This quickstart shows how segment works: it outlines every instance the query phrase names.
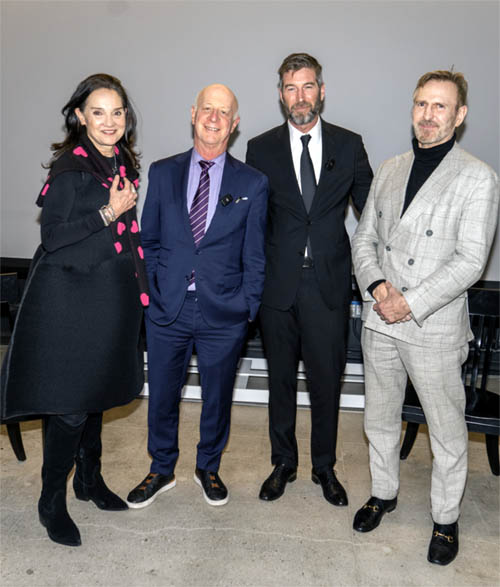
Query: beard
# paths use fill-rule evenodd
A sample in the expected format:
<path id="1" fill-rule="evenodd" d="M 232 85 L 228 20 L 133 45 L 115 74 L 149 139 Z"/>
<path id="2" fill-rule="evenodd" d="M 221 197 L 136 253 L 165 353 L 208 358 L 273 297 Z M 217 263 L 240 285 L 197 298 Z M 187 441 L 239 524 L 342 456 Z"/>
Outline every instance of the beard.
<path id="1" fill-rule="evenodd" d="M 322 105 L 322 101 L 319 95 L 314 104 L 312 104 L 309 102 L 302 101 L 295 104 L 290 108 L 283 101 L 283 105 L 287 116 L 292 122 L 298 126 L 306 125 L 313 121 L 320 111 Z M 305 106 L 309 106 L 310 110 L 305 113 L 300 113 L 295 111 L 294 108 Z"/>

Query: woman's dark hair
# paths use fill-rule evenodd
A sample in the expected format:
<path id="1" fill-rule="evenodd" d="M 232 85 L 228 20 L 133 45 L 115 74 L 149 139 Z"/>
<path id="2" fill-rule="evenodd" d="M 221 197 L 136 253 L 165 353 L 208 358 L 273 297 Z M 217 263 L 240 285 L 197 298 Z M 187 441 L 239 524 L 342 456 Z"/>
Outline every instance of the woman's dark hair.
<path id="1" fill-rule="evenodd" d="M 137 118 L 126 92 L 119 79 L 108 74 L 98 73 L 90 76 L 80 82 L 70 99 L 61 111 L 65 118 L 65 124 L 66 138 L 61 142 L 52 144 L 53 157 L 49 165 L 65 152 L 72 149 L 78 142 L 82 128 L 75 112 L 76 107 L 83 111 L 88 97 L 95 90 L 103 89 L 115 90 L 121 98 L 123 106 L 126 110 L 126 129 L 118 144 L 125 152 L 134 168 L 139 169 L 139 154 L 134 149 L 136 134 Z"/>

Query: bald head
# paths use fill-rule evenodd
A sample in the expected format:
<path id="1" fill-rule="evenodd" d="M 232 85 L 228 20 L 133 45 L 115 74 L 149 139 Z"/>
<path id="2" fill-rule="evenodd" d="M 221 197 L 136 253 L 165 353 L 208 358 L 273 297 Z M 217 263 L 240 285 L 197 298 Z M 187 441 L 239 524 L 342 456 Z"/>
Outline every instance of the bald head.
<path id="1" fill-rule="evenodd" d="M 205 159 L 209 160 L 214 158 L 226 151 L 229 138 L 239 122 L 238 109 L 238 103 L 234 94 L 227 86 L 220 84 L 211 84 L 200 91 L 197 95 L 191 111 L 194 130 L 194 147 Z"/>
<path id="2" fill-rule="evenodd" d="M 239 106 L 238 101 L 235 95 L 230 88 L 222 84 L 215 84 L 211 84 L 202 89 L 196 94 L 193 108 L 198 109 L 201 100 L 203 100 L 206 92 L 210 94 L 215 91 L 221 95 L 225 94 L 228 99 L 232 101 L 233 111 L 233 118 L 236 118 L 238 115 L 238 110 Z"/>

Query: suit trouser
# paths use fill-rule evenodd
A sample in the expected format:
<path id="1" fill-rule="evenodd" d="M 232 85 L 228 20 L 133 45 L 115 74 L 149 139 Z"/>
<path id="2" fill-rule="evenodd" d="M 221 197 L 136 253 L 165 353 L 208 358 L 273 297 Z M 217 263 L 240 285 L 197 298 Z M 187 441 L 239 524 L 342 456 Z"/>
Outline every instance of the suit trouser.
<path id="1" fill-rule="evenodd" d="M 392 499 L 397 495 L 399 488 L 400 443 L 402 423 L 401 415 L 408 374 L 414 386 L 426 417 L 433 456 L 431 494 L 432 515 L 434 522 L 441 524 L 455 523 L 459 516 L 459 508 L 465 487 L 467 472 L 467 455 L 468 437 L 465 419 L 465 392 L 461 377 L 461 366 L 467 357 L 469 347 L 467 343 L 458 349 L 446 349 L 417 346 L 368 329 L 363 327 L 362 337 L 365 383 L 365 431 L 369 441 L 370 466 L 372 479 L 372 495 L 382 499 Z"/>
<path id="2" fill-rule="evenodd" d="M 272 465 L 283 464 L 294 469 L 298 464 L 298 452 L 295 432 L 297 401 L 297 369 L 301 355 L 305 365 L 307 385 L 311 404 L 311 459 L 314 468 L 319 471 L 332 468 L 336 460 L 336 449 L 338 414 L 340 395 L 340 380 L 345 368 L 348 306 L 330 310 L 322 299 L 314 269 L 303 269 L 295 301 L 290 309 L 283 311 L 263 305 L 260 311 L 260 322 L 269 374 L 269 426 L 272 449 Z"/>
<path id="3" fill-rule="evenodd" d="M 222 452 L 229 436 L 231 403 L 236 370 L 247 329 L 247 322 L 216 328 L 209 326 L 203 318 L 194 293 L 189 292 L 177 319 L 165 327 L 152 322 L 146 314 L 146 327 L 148 351 L 148 373 L 149 395 L 148 420 L 148 449 L 152 457 L 151 472 L 167 475 L 173 473 L 179 453 L 178 440 L 179 402 L 193 350 L 196 346 L 198 368 L 201 382 L 203 404 L 200 421 L 200 440 L 197 447 L 197 468 L 218 472 Z"/>

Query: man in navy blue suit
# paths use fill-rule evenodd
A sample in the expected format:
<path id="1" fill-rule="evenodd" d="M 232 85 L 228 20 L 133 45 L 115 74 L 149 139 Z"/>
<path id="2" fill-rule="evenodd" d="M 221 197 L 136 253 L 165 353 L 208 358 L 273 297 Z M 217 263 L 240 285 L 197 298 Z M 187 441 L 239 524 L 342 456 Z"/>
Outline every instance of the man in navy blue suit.
<path id="1" fill-rule="evenodd" d="M 174 468 L 179 454 L 178 443 L 179 402 L 192 352 L 195 346 L 201 382 L 203 403 L 194 480 L 202 489 L 205 500 L 212 506 L 224 505 L 228 500 L 228 491 L 218 474 L 222 452 L 229 436 L 231 403 L 237 365 L 249 322 L 254 320 L 259 308 L 265 273 L 264 237 L 267 207 L 268 181 L 263 174 L 235 159 L 226 152 L 230 136 L 239 123 L 237 99 L 227 86 L 215 84 L 202 89 L 191 111 L 194 134 L 194 149 L 153 163 L 149 172 L 149 184 L 142 217 L 142 240 L 151 291 L 150 305 L 146 315 L 149 390 L 148 449 L 152 457 L 150 473 L 128 496 L 127 503 L 132 508 L 146 507 L 161 493 L 175 486 Z"/>

